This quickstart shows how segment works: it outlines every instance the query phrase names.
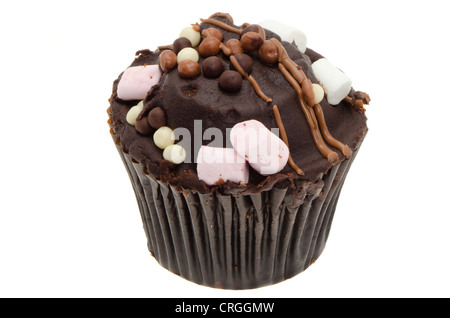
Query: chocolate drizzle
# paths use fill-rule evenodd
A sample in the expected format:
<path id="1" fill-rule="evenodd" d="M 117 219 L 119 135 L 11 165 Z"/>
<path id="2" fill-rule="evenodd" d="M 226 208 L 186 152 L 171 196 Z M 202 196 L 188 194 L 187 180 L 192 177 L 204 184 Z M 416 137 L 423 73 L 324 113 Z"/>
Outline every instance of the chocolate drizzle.
<path id="1" fill-rule="evenodd" d="M 217 12 L 213 14 L 208 18 L 211 19 L 215 17 L 220 17 L 228 19 L 233 25 L 234 23 L 234 21 L 232 17 L 229 13 Z"/>
<path id="2" fill-rule="evenodd" d="M 275 119 L 280 130 L 280 134 L 283 141 L 287 146 L 289 149 L 289 144 L 285 128 L 280 115 L 277 105 L 274 105 L 273 108 Z M 296 171 L 298 175 L 304 175 L 304 173 L 295 163 L 292 157 L 292 155 L 290 152 L 288 162 L 292 169 Z"/>
<path id="3" fill-rule="evenodd" d="M 314 94 L 310 80 L 306 76 L 301 67 L 291 60 L 282 44 L 276 39 L 272 38 L 271 40 L 276 46 L 278 50 L 278 67 L 285 77 L 297 92 L 301 108 L 304 113 L 311 131 L 316 146 L 321 154 L 330 162 L 335 166 L 339 161 L 339 156 L 326 145 L 323 139 L 325 139 L 331 145 L 337 148 L 343 153 L 346 158 L 349 158 L 351 154 L 351 149 L 334 138 L 331 135 L 326 124 L 320 104 L 315 104 L 314 99 Z M 301 87 L 300 85 L 303 85 L 303 92 Z"/>
<path id="4" fill-rule="evenodd" d="M 328 129 L 323 112 L 323 110 L 320 104 L 315 104 L 313 107 L 315 115 L 319 124 L 320 129 L 322 133 L 323 137 L 327 143 L 341 151 L 348 160 L 350 158 L 352 154 L 352 150 L 345 144 L 335 139 L 331 134 Z"/>
<path id="5" fill-rule="evenodd" d="M 352 151 L 348 146 L 335 139 L 329 131 L 320 104 L 315 104 L 315 98 L 311 80 L 310 81 L 300 67 L 290 58 L 280 41 L 275 38 L 270 39 L 277 48 L 278 60 L 278 68 L 297 93 L 300 105 L 310 127 L 311 133 L 317 148 L 322 155 L 335 166 L 339 161 L 339 157 L 336 152 L 332 150 L 327 146 L 326 142 L 338 149 L 343 153 L 346 158 L 350 158 Z M 272 98 L 265 95 L 256 81 L 251 75 L 249 75 L 242 69 L 234 56 L 230 54 L 230 61 L 234 66 L 253 86 L 257 94 L 268 103 L 272 102 Z M 242 34 L 242 29 L 235 28 L 223 22 L 212 19 L 200 19 L 204 23 L 209 23 L 238 34 Z M 266 35 L 264 30 L 261 26 L 256 25 L 260 37 L 265 41 Z M 280 129 L 281 119 L 281 117 L 278 117 L 277 123 Z M 299 170 L 292 167 L 295 171 Z"/>
<path id="6" fill-rule="evenodd" d="M 264 94 L 256 80 L 255 81 L 254 77 L 246 73 L 240 65 L 235 56 L 231 54 L 230 59 L 231 62 L 238 72 L 250 82 L 254 88 L 256 93 L 264 100 L 267 102 L 272 102 L 272 99 Z"/>
<path id="7" fill-rule="evenodd" d="M 320 133 L 317 121 L 311 108 L 307 106 L 304 100 L 302 95 L 302 91 L 300 86 L 296 80 L 281 62 L 277 65 L 281 72 L 292 86 L 297 93 L 301 108 L 304 114 L 310 129 L 315 144 L 320 153 L 330 162 L 334 165 L 334 164 L 338 162 L 339 158 L 336 152 L 332 151 L 325 143 Z"/>
<path id="8" fill-rule="evenodd" d="M 222 28 L 222 29 L 239 34 L 241 34 L 242 30 L 234 27 L 230 25 L 220 21 L 213 19 L 201 19 L 199 20 L 203 23 L 207 23 L 215 25 Z"/>

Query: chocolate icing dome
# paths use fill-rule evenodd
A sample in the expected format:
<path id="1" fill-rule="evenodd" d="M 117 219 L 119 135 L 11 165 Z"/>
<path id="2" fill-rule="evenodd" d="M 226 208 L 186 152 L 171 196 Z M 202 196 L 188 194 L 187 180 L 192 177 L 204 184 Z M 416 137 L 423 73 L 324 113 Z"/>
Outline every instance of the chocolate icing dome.
<path id="1" fill-rule="evenodd" d="M 151 135 L 143 135 L 126 122 L 127 111 L 139 101 L 123 101 L 117 95 L 117 87 L 122 75 L 114 82 L 110 109 L 111 125 L 117 139 L 116 141 L 135 161 L 144 165 L 147 173 L 159 180 L 175 186 L 205 193 L 212 191 L 226 194 L 231 193 L 257 193 L 278 186 L 285 186 L 298 180 L 308 180 L 313 181 L 331 168 L 335 164 L 326 159 L 318 149 L 313 138 L 310 125 L 301 109 L 298 93 L 280 70 L 277 64 L 266 64 L 259 59 L 256 51 L 244 52 L 252 57 L 251 75 L 256 81 L 263 93 L 271 98 L 270 102 L 261 98 L 250 81 L 244 78 L 238 91 L 229 92 L 220 88 L 218 78 L 206 77 L 202 74 L 193 78 L 187 79 L 180 76 L 176 69 L 163 73 L 159 83 L 150 90 L 144 101 L 144 107 L 138 119 L 146 116 L 152 109 L 159 107 L 164 111 L 167 125 L 173 129 L 182 129 L 194 136 L 199 133 L 204 137 L 200 139 L 180 140 L 191 149 L 187 159 L 184 163 L 177 165 L 165 160 L 160 149 L 154 143 Z M 214 144 L 229 145 L 226 132 L 237 123 L 252 119 L 259 121 L 270 129 L 279 127 L 272 106 L 277 105 L 289 142 L 289 149 L 293 160 L 303 171 L 305 175 L 300 175 L 290 165 L 286 165 L 279 173 L 267 176 L 263 176 L 250 169 L 250 181 L 246 184 L 239 184 L 227 181 L 213 186 L 208 186 L 197 177 L 195 158 L 200 146 L 210 144 L 213 138 L 205 138 L 204 133 L 209 128 L 219 129 L 222 133 L 222 140 L 214 140 Z M 358 147 L 367 131 L 365 113 L 350 103 L 359 97 L 358 93 L 352 89 L 347 99 L 336 105 L 330 105 L 325 98 L 320 103 L 329 132 L 338 140 L 354 150 Z M 318 83 L 310 65 L 322 56 L 308 48 L 303 54 L 295 44 L 282 41 L 279 36 L 269 30 L 265 30 L 265 39 L 277 39 L 282 45 L 290 59 L 295 63 L 312 83 Z M 204 21 L 199 27 L 201 32 L 209 28 L 219 29 L 223 35 L 222 44 L 231 39 L 240 39 L 240 34 L 223 28 L 212 21 L 217 21 L 237 29 L 241 28 L 233 24 L 227 17 L 218 15 Z M 166 48 L 162 47 L 154 52 L 147 50 L 137 52 L 137 57 L 130 66 L 149 65 L 159 64 L 159 55 Z M 222 62 L 224 70 L 234 70 L 233 64 L 223 51 L 217 55 Z M 338 163 L 346 159 L 345 155 L 337 149 Z M 201 65 L 205 57 L 200 56 L 198 63 Z"/>

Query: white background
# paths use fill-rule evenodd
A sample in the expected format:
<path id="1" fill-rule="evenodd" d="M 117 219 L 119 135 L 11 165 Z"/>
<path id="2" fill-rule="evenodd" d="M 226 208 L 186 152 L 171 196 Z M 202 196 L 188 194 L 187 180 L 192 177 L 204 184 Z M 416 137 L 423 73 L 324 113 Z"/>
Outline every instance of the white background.
<path id="1" fill-rule="evenodd" d="M 0 176 L 0 297 L 364 297 L 450 297 L 450 211 L 448 200 L 449 76 L 450 72 L 448 36 L 450 25 L 445 1 L 258 1 L 175 1 L 2 1 L 0 5 L 0 135 L 1 139 Z M 106 111 L 113 81 L 133 60 L 135 51 L 172 43 L 181 29 L 218 11 L 231 13 L 236 24 L 272 19 L 295 26 L 307 33 L 309 46 L 327 57 L 350 76 L 356 89 L 368 92 L 373 99 L 367 110 L 369 133 L 349 174 L 339 202 L 327 246 L 319 260 L 306 271 L 291 279 L 273 286 L 247 291 L 223 291 L 200 286 L 186 281 L 163 269 L 149 254 L 134 194 L 127 175 L 109 135 Z"/>

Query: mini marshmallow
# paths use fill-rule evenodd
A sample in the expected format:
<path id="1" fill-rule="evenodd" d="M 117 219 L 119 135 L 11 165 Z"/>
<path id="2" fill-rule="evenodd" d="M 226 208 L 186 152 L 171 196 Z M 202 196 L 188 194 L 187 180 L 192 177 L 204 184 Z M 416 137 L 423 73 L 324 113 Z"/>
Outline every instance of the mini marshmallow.
<path id="1" fill-rule="evenodd" d="M 186 158 L 187 155 L 185 150 L 181 145 L 175 144 L 177 145 L 170 145 L 165 148 L 163 152 L 163 158 L 175 164 L 179 164 L 183 163 Z"/>
<path id="2" fill-rule="evenodd" d="M 268 129 L 260 122 L 255 120 L 249 120 L 237 124 L 231 129 L 230 136 L 231 142 L 236 152 L 247 160 L 252 168 L 262 175 L 269 175 L 277 173 L 283 169 L 287 163 L 289 156 L 289 150 L 286 144 L 281 139 Z"/>
<path id="3" fill-rule="evenodd" d="M 332 105 L 337 105 L 347 96 L 350 91 L 352 86 L 352 82 L 350 78 L 325 58 L 321 58 L 312 64 L 312 69 L 316 78 L 322 85 L 325 92 L 328 103 Z"/>
<path id="4" fill-rule="evenodd" d="M 158 65 L 143 65 L 141 66 L 136 66 L 127 68 L 122 75 L 117 88 L 117 98 L 124 100 L 144 100 L 149 90 L 155 85 L 159 83 L 161 75 L 160 69 Z"/>
<path id="5" fill-rule="evenodd" d="M 282 40 L 290 43 L 295 42 L 299 50 L 303 53 L 306 51 L 307 39 L 306 35 L 302 31 L 287 25 L 271 20 L 264 20 L 259 23 L 260 26 L 266 29 L 270 30 L 279 35 Z"/>
<path id="6" fill-rule="evenodd" d="M 179 35 L 179 37 L 184 37 L 190 40 L 192 47 L 196 47 L 200 43 L 201 37 L 201 33 L 193 29 L 193 27 L 186 27 L 182 29 Z"/>
<path id="7" fill-rule="evenodd" d="M 198 152 L 197 161 L 197 170 L 198 178 L 209 185 L 213 185 L 221 180 L 226 181 L 230 181 L 238 183 L 248 183 L 249 175 L 249 171 L 247 163 L 233 148 L 220 148 L 216 147 L 202 146 Z"/>
<path id="8" fill-rule="evenodd" d="M 143 109 L 143 101 L 140 101 L 138 104 L 130 108 L 130 109 L 127 113 L 126 118 L 127 122 L 132 126 L 135 126 L 136 122 L 136 119 L 140 113 Z"/>
<path id="9" fill-rule="evenodd" d="M 177 55 L 177 62 L 179 65 L 182 61 L 187 60 L 191 60 L 195 62 L 198 62 L 199 60 L 199 56 L 198 52 L 194 49 L 190 47 L 186 47 L 188 48 L 183 48 Z"/>
<path id="10" fill-rule="evenodd" d="M 174 144 L 175 140 L 175 135 L 172 129 L 166 126 L 162 126 L 154 133 L 153 138 L 155 144 L 158 148 L 163 149 L 167 148 L 169 146 Z"/>

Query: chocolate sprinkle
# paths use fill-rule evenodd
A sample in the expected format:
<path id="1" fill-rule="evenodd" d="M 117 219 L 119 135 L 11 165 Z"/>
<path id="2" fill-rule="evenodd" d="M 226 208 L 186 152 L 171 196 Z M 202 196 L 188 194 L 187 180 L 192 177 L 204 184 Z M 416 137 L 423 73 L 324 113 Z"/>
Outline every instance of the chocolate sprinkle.
<path id="1" fill-rule="evenodd" d="M 160 107 L 155 107 L 149 112 L 148 117 L 148 122 L 150 126 L 157 130 L 159 128 L 166 125 L 166 117 L 164 112 L 162 108 Z"/>
<path id="2" fill-rule="evenodd" d="M 215 56 L 213 56 L 206 58 L 201 64 L 203 75 L 208 78 L 216 78 L 220 76 L 224 70 L 224 67 L 222 61 L 219 57 Z"/>
<path id="3" fill-rule="evenodd" d="M 230 70 L 226 70 L 228 71 L 223 72 L 221 76 L 219 78 L 219 87 L 223 90 L 229 92 L 236 92 L 240 90 L 242 85 L 242 77 L 240 73 L 236 71 Z"/>
<path id="4" fill-rule="evenodd" d="M 190 40 L 184 37 L 180 37 L 175 40 L 172 45 L 172 50 L 177 54 L 183 49 L 187 47 L 191 47 L 192 46 Z"/>

